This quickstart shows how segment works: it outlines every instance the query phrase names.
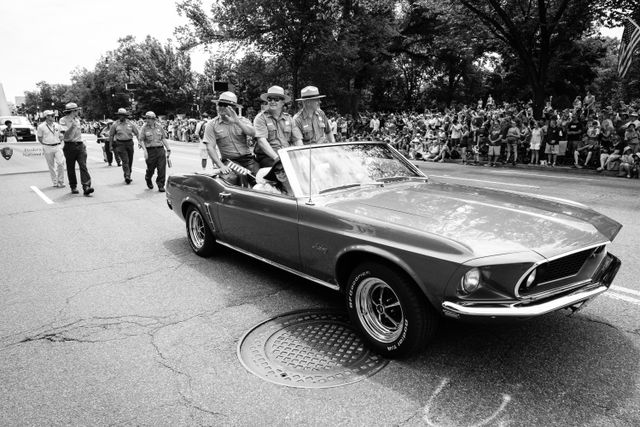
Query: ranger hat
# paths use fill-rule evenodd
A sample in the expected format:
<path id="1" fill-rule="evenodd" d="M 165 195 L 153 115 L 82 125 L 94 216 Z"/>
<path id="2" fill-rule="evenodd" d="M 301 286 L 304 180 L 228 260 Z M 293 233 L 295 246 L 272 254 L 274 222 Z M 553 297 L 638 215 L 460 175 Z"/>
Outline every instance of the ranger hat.
<path id="1" fill-rule="evenodd" d="M 51 110 L 46 110 L 43 112 L 43 116 L 45 116 L 45 117 L 50 115 L 53 116 L 54 114 L 55 113 Z"/>
<path id="2" fill-rule="evenodd" d="M 148 119 L 155 119 L 157 118 L 156 114 L 152 111 L 149 111 L 145 114 L 145 118 Z"/>
<path id="3" fill-rule="evenodd" d="M 131 114 L 124 108 L 119 108 L 116 114 L 119 115 L 124 115 L 128 116 Z"/>
<path id="4" fill-rule="evenodd" d="M 298 101 L 303 101 L 307 100 L 318 99 L 326 97 L 326 95 L 320 95 L 319 92 L 318 88 L 314 86 L 307 86 L 301 90 L 301 98 L 295 100 Z"/>
<path id="5" fill-rule="evenodd" d="M 223 104 L 227 104 L 235 106 L 240 106 L 237 101 L 238 100 L 236 95 L 233 92 L 227 91 L 225 92 L 224 92 L 220 95 L 218 100 L 214 101 L 217 104 L 221 103 Z"/>
<path id="6" fill-rule="evenodd" d="M 265 102 L 267 101 L 269 97 L 278 97 L 284 100 L 285 103 L 290 102 L 291 98 L 287 95 L 286 95 L 284 90 L 281 86 L 274 85 L 268 89 L 267 93 L 264 93 L 260 95 L 260 99 Z"/>
<path id="7" fill-rule="evenodd" d="M 64 113 L 75 111 L 81 109 L 76 103 L 72 102 L 65 104 L 65 106 Z"/>

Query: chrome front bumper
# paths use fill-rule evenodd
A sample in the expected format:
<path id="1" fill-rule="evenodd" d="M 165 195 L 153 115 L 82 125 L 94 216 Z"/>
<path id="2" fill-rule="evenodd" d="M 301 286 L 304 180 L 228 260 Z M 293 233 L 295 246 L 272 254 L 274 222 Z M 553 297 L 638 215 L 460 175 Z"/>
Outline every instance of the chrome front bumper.
<path id="1" fill-rule="evenodd" d="M 448 317 L 459 318 L 530 318 L 546 314 L 564 308 L 579 305 L 606 291 L 611 284 L 620 267 L 621 263 L 619 259 L 611 254 L 607 254 L 607 259 L 603 262 L 602 267 L 595 275 L 591 285 L 574 292 L 538 303 L 532 302 L 515 302 L 511 304 L 498 305 L 463 304 L 445 300 L 442 304 L 443 314 Z"/>

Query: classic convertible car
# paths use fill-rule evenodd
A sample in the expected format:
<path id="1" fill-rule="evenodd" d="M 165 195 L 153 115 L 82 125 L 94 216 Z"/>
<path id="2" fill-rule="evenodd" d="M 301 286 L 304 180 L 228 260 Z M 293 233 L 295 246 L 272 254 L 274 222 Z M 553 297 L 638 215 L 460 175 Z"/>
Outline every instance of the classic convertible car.
<path id="1" fill-rule="evenodd" d="M 186 222 L 186 236 L 195 253 L 204 257 L 215 253 L 217 245 L 223 245 L 344 293 L 350 319 L 372 349 L 390 358 L 413 354 L 425 347 L 434 333 L 441 316 L 467 320 L 531 318 L 564 308 L 576 309 L 608 289 L 621 264 L 606 248 L 621 229 L 621 224 L 580 204 L 550 198 L 460 185 L 433 183 L 403 156 L 387 144 L 367 142 L 291 147 L 278 151 L 292 194 L 275 194 L 230 184 L 222 176 L 197 174 L 172 175 L 167 182 L 167 202 L 170 208 Z"/>

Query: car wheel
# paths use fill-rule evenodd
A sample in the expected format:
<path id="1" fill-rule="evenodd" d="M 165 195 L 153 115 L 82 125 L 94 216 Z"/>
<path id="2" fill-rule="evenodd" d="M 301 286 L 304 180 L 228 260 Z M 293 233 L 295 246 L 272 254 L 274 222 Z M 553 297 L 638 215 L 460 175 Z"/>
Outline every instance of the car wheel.
<path id="1" fill-rule="evenodd" d="M 438 316 L 414 283 L 404 275 L 387 266 L 374 263 L 363 263 L 353 270 L 350 276 L 346 292 L 348 311 L 351 320 L 373 350 L 387 357 L 395 358 L 409 356 L 423 349 L 434 334 L 438 324 Z"/>
<path id="2" fill-rule="evenodd" d="M 186 228 L 188 240 L 193 251 L 198 255 L 204 257 L 212 255 L 215 243 L 215 239 L 209 227 L 199 209 L 195 205 L 188 208 L 186 216 Z"/>

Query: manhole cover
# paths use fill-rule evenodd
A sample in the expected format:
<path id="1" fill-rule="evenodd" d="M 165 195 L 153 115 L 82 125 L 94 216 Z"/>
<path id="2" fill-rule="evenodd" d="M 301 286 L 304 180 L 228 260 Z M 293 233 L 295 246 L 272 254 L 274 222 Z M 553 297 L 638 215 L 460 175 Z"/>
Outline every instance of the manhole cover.
<path id="1" fill-rule="evenodd" d="M 238 345 L 238 356 L 243 365 L 251 372 L 261 378 L 274 383 L 293 387 L 310 388 L 325 388 L 354 383 L 374 374 L 386 365 L 388 361 L 367 349 L 359 337 L 349 324 L 347 316 L 337 312 L 312 310 L 310 311 L 298 311 L 281 315 L 261 323 L 245 334 Z"/>

